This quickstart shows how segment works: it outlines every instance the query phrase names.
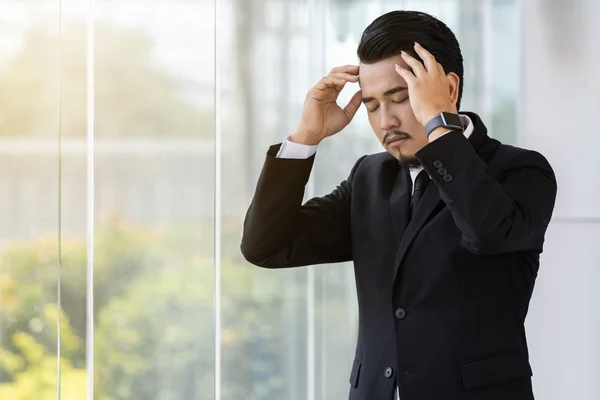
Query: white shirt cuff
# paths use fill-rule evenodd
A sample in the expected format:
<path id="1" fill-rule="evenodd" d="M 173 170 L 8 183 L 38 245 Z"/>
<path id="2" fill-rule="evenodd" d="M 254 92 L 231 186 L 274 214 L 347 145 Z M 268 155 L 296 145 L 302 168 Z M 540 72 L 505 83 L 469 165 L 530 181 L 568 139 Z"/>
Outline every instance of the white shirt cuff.
<path id="1" fill-rule="evenodd" d="M 305 159 L 309 158 L 315 154 L 317 150 L 318 145 L 307 145 L 296 143 L 290 141 L 288 136 L 283 142 L 276 157 L 278 158 L 297 159 Z"/>

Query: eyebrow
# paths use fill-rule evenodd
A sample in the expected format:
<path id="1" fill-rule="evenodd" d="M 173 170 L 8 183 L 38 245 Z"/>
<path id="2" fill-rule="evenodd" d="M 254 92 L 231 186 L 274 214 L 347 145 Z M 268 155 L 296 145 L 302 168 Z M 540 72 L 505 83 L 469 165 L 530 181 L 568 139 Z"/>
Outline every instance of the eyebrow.
<path id="1" fill-rule="evenodd" d="M 383 93 L 383 96 L 389 96 L 398 92 L 400 92 L 408 89 L 406 88 L 408 87 L 401 86 L 397 86 Z M 365 104 L 371 101 L 375 100 L 375 98 L 373 97 L 366 97 L 368 98 L 363 98 L 363 103 Z"/>

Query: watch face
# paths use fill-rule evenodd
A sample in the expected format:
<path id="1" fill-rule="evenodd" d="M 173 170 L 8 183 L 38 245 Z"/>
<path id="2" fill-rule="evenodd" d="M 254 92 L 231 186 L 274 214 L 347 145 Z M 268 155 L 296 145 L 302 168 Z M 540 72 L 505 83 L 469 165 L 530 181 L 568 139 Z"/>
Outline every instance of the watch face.
<path id="1" fill-rule="evenodd" d="M 456 127 L 460 129 L 462 129 L 462 122 L 458 114 L 448 113 L 443 112 L 441 115 L 444 122 L 444 125 L 450 127 Z"/>

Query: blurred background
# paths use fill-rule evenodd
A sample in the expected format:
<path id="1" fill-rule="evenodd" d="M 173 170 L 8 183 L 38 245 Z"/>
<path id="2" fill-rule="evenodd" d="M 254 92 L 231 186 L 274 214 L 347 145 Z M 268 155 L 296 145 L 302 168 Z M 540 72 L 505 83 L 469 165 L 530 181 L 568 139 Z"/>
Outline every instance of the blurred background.
<path id="1" fill-rule="evenodd" d="M 559 196 L 527 322 L 536 396 L 544 400 L 600 399 L 600 290 L 600 226 L 596 118 L 600 113 L 600 57 L 595 51 L 600 3 L 593 0 L 98 0 L 0 0 L 0 399 L 197 400 L 325 400 L 346 398 L 357 329 L 357 311 L 352 264 L 343 264 L 278 271 L 261 270 L 246 263 L 239 252 L 242 225 L 268 146 L 283 140 L 297 125 L 306 91 L 334 66 L 356 63 L 355 49 L 363 29 L 376 17 L 395 8 L 427 11 L 445 21 L 457 34 L 466 61 L 463 109 L 479 112 L 495 139 L 543 152 L 558 173 Z M 341 139 L 322 143 L 306 197 L 326 194 L 346 177 L 358 156 L 381 150 L 362 108 Z M 340 101 L 346 103 L 356 87 L 344 89 Z"/>

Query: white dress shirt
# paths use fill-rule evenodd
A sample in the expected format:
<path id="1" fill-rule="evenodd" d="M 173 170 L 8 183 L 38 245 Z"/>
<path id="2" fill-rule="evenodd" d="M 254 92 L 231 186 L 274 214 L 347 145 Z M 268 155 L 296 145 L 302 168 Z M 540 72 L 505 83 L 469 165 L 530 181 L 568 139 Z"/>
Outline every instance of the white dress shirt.
<path id="1" fill-rule="evenodd" d="M 316 153 L 318 145 L 307 145 L 295 143 L 290 141 L 288 136 L 282 144 L 277 154 L 276 158 L 303 159 L 308 159 Z M 463 132 L 467 140 L 471 135 L 473 133 L 474 127 L 470 118 L 465 115 L 460 115 L 460 117 L 463 127 L 465 127 Z M 410 167 L 410 174 L 413 184 L 413 194 L 414 192 L 414 182 L 419 173 L 423 170 L 422 166 Z M 399 399 L 399 389 L 397 388 L 395 395 L 395 399 Z M 451 132 L 449 131 L 443 134 Z"/>

